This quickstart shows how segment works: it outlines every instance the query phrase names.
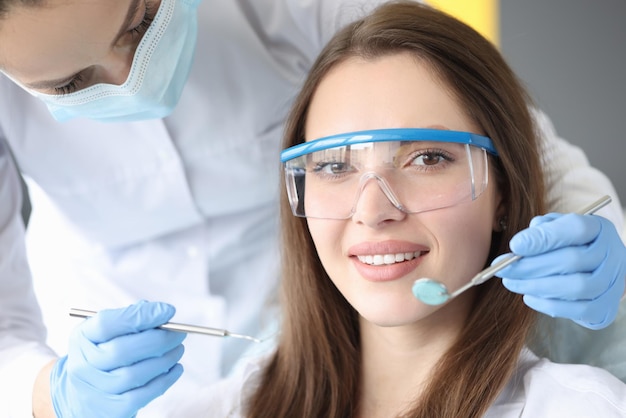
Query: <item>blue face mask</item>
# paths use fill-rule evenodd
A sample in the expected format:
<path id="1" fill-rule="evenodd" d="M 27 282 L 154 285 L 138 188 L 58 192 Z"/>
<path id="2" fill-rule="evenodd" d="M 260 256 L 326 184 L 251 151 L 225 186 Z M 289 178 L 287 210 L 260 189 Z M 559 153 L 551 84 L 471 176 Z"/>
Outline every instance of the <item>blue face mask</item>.
<path id="1" fill-rule="evenodd" d="M 80 117 L 106 122 L 124 122 L 165 117 L 172 112 L 180 97 L 189 74 L 195 51 L 197 36 L 197 8 L 201 0 L 163 0 L 153 21 L 138 45 L 127 80 L 121 85 L 97 84 L 70 94 L 60 95 L 45 94 L 26 89 L 32 94 L 45 102 L 53 117 L 60 122 Z"/>

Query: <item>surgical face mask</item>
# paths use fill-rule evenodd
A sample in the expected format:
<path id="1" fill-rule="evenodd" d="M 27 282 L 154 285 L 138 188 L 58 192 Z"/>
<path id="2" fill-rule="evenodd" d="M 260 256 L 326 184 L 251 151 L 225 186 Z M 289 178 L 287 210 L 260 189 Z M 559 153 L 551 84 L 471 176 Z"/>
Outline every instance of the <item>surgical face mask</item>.
<path id="1" fill-rule="evenodd" d="M 194 56 L 197 37 L 197 7 L 201 0 L 162 0 L 156 16 L 137 47 L 127 80 L 120 86 L 102 83 L 66 95 L 50 95 L 27 89 L 30 93 L 45 102 L 53 117 L 60 122 L 80 117 L 107 122 L 124 122 L 164 117 L 170 114 L 178 102 L 190 71 Z"/>
<path id="2" fill-rule="evenodd" d="M 487 153 L 498 155 L 491 140 L 486 137 L 467 132 L 426 129 L 382 129 L 335 135 L 300 144 L 282 151 L 281 158 L 283 163 L 288 196 L 294 216 L 323 219 L 349 219 L 355 212 L 361 195 L 368 187 L 379 187 L 385 196 L 397 209 L 407 213 L 416 213 L 443 208 L 474 200 L 486 189 L 488 181 L 488 164 Z"/>

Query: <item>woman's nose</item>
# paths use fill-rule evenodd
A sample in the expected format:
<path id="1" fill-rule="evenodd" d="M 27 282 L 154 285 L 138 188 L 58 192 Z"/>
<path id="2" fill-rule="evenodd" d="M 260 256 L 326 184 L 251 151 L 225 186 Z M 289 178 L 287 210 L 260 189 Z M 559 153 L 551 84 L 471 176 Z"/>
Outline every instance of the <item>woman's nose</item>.
<path id="1" fill-rule="evenodd" d="M 397 200 L 390 187 L 380 178 L 376 174 L 366 180 L 362 186 L 358 195 L 352 219 L 355 222 L 363 224 L 372 227 L 378 227 L 389 221 L 398 221 L 404 219 L 407 215 L 401 208 L 401 204 Z"/>

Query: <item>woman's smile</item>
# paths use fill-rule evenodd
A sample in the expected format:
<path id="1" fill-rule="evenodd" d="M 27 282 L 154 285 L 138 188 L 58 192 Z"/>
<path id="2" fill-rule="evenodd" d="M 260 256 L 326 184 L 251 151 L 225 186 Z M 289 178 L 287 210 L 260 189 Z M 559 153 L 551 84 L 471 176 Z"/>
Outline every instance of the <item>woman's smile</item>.
<path id="1" fill-rule="evenodd" d="M 365 279 L 371 281 L 388 281 L 400 279 L 415 270 L 422 261 L 424 255 L 428 253 L 429 249 L 424 246 L 402 241 L 386 241 L 376 243 L 366 242 L 351 247 L 348 252 L 358 273 Z"/>
<path id="2" fill-rule="evenodd" d="M 357 256 L 360 262 L 371 265 L 388 265 L 402 262 L 407 261 L 420 256 L 422 252 L 406 252 L 408 253 L 385 254 L 365 255 Z"/>

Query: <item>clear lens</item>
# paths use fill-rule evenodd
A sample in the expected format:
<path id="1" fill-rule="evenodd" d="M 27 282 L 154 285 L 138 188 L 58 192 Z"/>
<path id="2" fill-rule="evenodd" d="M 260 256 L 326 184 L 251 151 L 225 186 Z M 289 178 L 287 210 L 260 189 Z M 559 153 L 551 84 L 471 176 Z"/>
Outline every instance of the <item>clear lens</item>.
<path id="1" fill-rule="evenodd" d="M 312 152 L 286 161 L 284 166 L 289 197 L 294 216 L 333 219 L 347 219 L 354 214 L 362 190 L 376 182 L 394 206 L 407 213 L 416 213 L 450 206 L 476 199 L 486 188 L 488 167 L 486 150 L 466 144 L 428 141 L 388 141 L 384 142 L 367 142 L 335 147 Z"/>

